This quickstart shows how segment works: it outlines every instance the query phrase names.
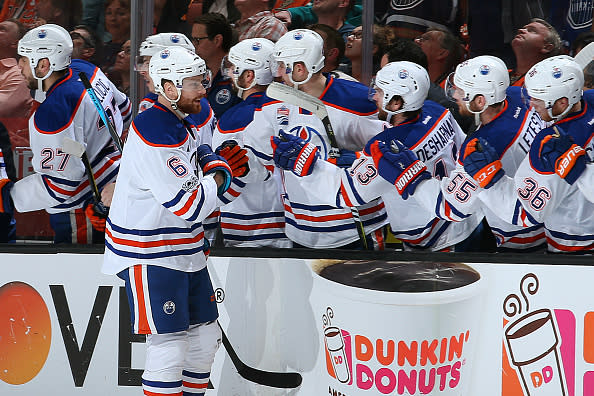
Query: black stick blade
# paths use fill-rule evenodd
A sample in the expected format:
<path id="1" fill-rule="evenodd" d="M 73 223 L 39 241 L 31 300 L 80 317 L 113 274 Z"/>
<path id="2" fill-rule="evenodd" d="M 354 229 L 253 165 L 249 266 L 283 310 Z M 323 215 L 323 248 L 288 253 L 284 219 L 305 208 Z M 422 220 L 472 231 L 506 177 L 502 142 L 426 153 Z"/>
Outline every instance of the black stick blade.
<path id="1" fill-rule="evenodd" d="M 249 381 L 262 385 L 277 388 L 282 388 L 287 389 L 296 388 L 302 384 L 302 376 L 298 373 L 292 372 L 294 373 L 273 372 L 261 370 L 248 366 L 240 359 L 234 350 L 222 328 L 221 328 L 223 344 L 237 371 L 240 376 Z"/>

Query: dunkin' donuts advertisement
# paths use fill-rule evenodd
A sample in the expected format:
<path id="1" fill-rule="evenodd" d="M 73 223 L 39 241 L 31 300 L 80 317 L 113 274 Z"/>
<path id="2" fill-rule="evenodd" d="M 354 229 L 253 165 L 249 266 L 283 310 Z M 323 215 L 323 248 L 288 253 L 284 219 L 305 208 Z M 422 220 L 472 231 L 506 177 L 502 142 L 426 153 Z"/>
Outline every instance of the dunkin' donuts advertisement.
<path id="1" fill-rule="evenodd" d="M 321 260 L 288 258 L 212 257 L 208 265 L 219 310 L 219 320 L 227 339 L 215 356 L 206 396 L 378 396 L 382 395 L 483 396 L 594 396 L 594 303 L 592 283 L 594 268 L 590 266 L 540 264 Z M 102 255 L 53 254 L 41 255 L 0 254 L 3 269 L 0 279 L 0 395 L 25 395 L 46 394 L 48 389 L 60 389 L 60 395 L 140 395 L 146 345 L 143 337 L 131 334 L 125 289 L 119 278 L 100 274 Z"/>
<path id="2" fill-rule="evenodd" d="M 319 299 L 322 305 L 315 304 L 314 312 L 322 312 L 320 321 L 323 337 L 325 371 L 334 381 L 321 377 L 321 383 L 334 383 L 332 387 L 344 394 L 395 395 L 425 395 L 429 394 L 456 395 L 464 394 L 469 387 L 478 334 L 483 293 L 483 282 L 479 273 L 465 264 L 457 263 L 360 261 L 332 263 L 314 263 L 315 279 L 325 296 Z"/>

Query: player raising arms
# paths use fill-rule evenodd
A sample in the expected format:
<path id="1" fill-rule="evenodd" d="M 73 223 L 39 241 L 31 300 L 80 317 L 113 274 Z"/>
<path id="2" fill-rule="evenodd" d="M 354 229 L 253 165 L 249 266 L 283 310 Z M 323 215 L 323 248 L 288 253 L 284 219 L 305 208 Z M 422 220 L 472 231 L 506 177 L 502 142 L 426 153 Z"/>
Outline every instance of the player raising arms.
<path id="1" fill-rule="evenodd" d="M 145 394 L 204 394 L 209 380 L 210 369 L 220 342 L 220 330 L 216 322 L 218 315 L 212 286 L 206 266 L 209 248 L 201 222 L 220 203 L 217 197 L 226 193 L 232 178 L 232 170 L 223 158 L 213 153 L 208 145 L 198 145 L 199 138 L 185 120 L 189 113 L 199 113 L 202 99 L 210 82 L 205 62 L 192 52 L 180 47 L 167 47 L 151 58 L 148 70 L 159 98 L 154 105 L 137 116 L 131 126 L 107 224 L 103 272 L 117 275 L 125 281 L 129 301 L 133 332 L 147 335 L 146 363 L 142 381 Z M 197 164 L 201 166 L 202 174 L 198 174 Z"/>
<path id="2" fill-rule="evenodd" d="M 436 251 L 452 247 L 468 238 L 480 223 L 482 217 L 470 216 L 462 222 L 456 223 L 437 218 L 433 210 L 425 210 L 412 196 L 415 185 L 421 181 L 433 177 L 444 177 L 455 168 L 455 152 L 464 139 L 464 134 L 449 111 L 436 103 L 426 99 L 430 83 L 426 70 L 415 63 L 404 61 L 389 63 L 377 73 L 374 86 L 375 92 L 373 97 L 380 112 L 380 117 L 390 121 L 391 127 L 369 140 L 361 158 L 357 159 L 349 169 L 341 169 L 329 163 L 313 158 L 310 167 L 314 168 L 310 176 L 302 177 L 302 184 L 311 190 L 312 198 L 321 204 L 339 201 L 341 207 L 359 205 L 381 196 L 386 207 L 391 229 L 395 236 L 402 240 L 407 250 L 421 248 Z M 419 177 L 407 185 L 395 187 L 393 182 L 388 182 L 378 175 L 384 170 L 384 160 L 377 156 L 378 144 L 389 145 L 392 140 L 398 140 L 423 156 L 426 165 L 416 161 Z M 275 163 L 285 169 L 294 169 L 294 164 L 301 160 L 301 154 L 310 143 L 293 136 L 285 136 L 286 141 L 275 137 L 273 141 Z M 380 158 L 378 163 L 373 156 Z"/>
<path id="3" fill-rule="evenodd" d="M 377 119 L 377 110 L 374 104 L 367 99 L 368 88 L 359 83 L 334 78 L 321 72 L 324 62 L 322 37 L 310 30 L 298 29 L 284 34 L 275 45 L 273 55 L 278 64 L 278 72 L 286 84 L 320 99 L 327 108 L 330 121 L 334 129 L 337 145 L 341 152 L 340 162 L 350 165 L 355 156 L 352 152 L 361 150 L 369 139 L 383 130 L 385 123 Z M 381 230 L 387 219 L 383 202 L 373 202 L 359 209 L 364 228 L 362 239 L 359 235 L 358 228 L 350 210 L 332 205 L 320 205 L 310 199 L 311 192 L 302 186 L 300 177 L 291 172 L 278 169 L 283 189 L 282 197 L 285 210 L 285 233 L 295 244 L 312 248 L 360 248 L 364 246 L 363 237 L 368 247 L 373 247 L 378 240 L 380 246 L 382 242 Z M 260 105 L 254 114 L 253 125 L 258 127 L 243 135 L 245 143 L 254 153 L 260 163 L 250 164 L 250 168 L 266 166 L 274 167 L 270 138 L 277 135 L 282 130 L 293 136 L 300 136 L 317 147 L 322 159 L 327 159 L 332 147 L 323 123 L 317 116 L 292 104 L 271 100 Z M 324 184 L 325 180 L 319 180 L 319 184 Z"/>
<path id="4" fill-rule="evenodd" d="M 101 242 L 104 234 L 95 232 L 85 218 L 85 207 L 94 227 L 102 231 L 105 223 L 105 215 L 94 212 L 90 203 L 92 194 L 82 161 L 63 152 L 63 140 L 67 138 L 83 144 L 99 189 L 114 180 L 118 171 L 120 154 L 114 146 L 108 130 L 79 78 L 78 72 L 86 73 L 119 135 L 130 120 L 130 104 L 128 98 L 116 88 L 98 68 L 88 62 L 77 59 L 70 62 L 73 45 L 68 31 L 58 25 L 48 24 L 30 30 L 19 42 L 18 48 L 20 68 L 31 89 L 38 89 L 45 92 L 46 98 L 29 120 L 30 143 L 33 156 L 32 162 L 35 173 L 15 183 L 9 194 L 17 211 L 24 212 L 44 209 L 50 213 L 50 222 L 55 234 L 55 242 L 79 243 Z"/>
<path id="5" fill-rule="evenodd" d="M 475 178 L 487 180 L 499 180 L 491 187 L 494 191 L 488 204 L 497 209 L 496 213 L 506 220 L 521 225 L 530 226 L 536 223 L 544 223 L 549 252 L 591 252 L 594 248 L 594 204 L 587 200 L 575 183 L 580 171 L 584 169 L 586 152 L 591 152 L 593 143 L 594 94 L 587 91 L 582 98 L 583 72 L 574 59 L 564 55 L 549 58 L 538 63 L 531 68 L 525 78 L 525 86 L 531 104 L 545 122 L 552 126 L 541 130 L 535 137 L 528 154 L 518 168 L 513 178 L 507 175 L 498 162 L 497 158 L 490 149 L 476 150 L 476 157 L 482 156 L 482 169 L 476 172 Z"/>
<path id="6" fill-rule="evenodd" d="M 224 151 L 237 150 L 236 145 L 243 146 L 246 135 L 256 134 L 261 125 L 254 123 L 256 111 L 261 110 L 262 105 L 271 101 L 264 92 L 273 79 L 271 64 L 274 43 L 264 38 L 244 39 L 232 47 L 226 59 L 223 73 L 231 78 L 243 101 L 234 106 L 223 114 L 217 124 L 217 129 L 213 137 L 213 147 L 228 146 Z M 283 207 L 277 182 L 271 173 L 262 169 L 266 173 L 261 179 L 248 183 L 241 191 L 241 195 L 232 202 L 220 208 L 221 226 L 225 246 L 256 247 L 268 246 L 282 248 L 292 247 L 292 243 L 284 233 L 285 224 Z"/>

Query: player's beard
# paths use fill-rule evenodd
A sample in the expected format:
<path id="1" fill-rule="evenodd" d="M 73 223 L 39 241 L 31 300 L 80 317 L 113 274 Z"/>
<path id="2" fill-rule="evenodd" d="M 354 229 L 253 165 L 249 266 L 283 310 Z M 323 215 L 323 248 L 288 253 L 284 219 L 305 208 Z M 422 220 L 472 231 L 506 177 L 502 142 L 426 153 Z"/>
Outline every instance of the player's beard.
<path id="1" fill-rule="evenodd" d="M 190 98 L 186 97 L 182 94 L 181 98 L 178 100 L 177 105 L 178 109 L 183 112 L 189 114 L 195 114 L 200 113 L 201 109 L 201 105 L 200 101 L 203 96 L 194 95 Z"/>

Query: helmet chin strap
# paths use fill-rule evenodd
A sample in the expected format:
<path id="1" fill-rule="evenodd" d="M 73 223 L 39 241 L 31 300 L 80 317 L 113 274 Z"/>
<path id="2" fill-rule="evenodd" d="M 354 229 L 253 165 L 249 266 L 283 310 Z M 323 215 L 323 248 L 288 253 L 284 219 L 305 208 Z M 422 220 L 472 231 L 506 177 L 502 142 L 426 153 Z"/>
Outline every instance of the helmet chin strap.
<path id="1" fill-rule="evenodd" d="M 552 113 L 553 109 L 553 106 L 548 107 L 547 109 L 547 113 L 552 120 L 552 121 L 556 123 L 556 122 L 565 117 L 565 115 L 569 113 L 569 112 L 573 107 L 573 105 L 570 105 L 568 104 L 567 108 L 560 114 L 556 116 L 555 117 Z"/>
<path id="2" fill-rule="evenodd" d="M 481 124 L 480 115 L 481 114 L 485 111 L 488 106 L 485 105 L 480 111 L 473 111 L 470 107 L 470 101 L 466 102 L 466 106 L 468 110 L 470 113 L 474 114 L 474 119 L 477 126 Z"/>
<path id="3" fill-rule="evenodd" d="M 181 97 L 181 89 L 176 87 L 177 93 L 177 97 L 175 100 L 169 99 L 169 97 L 168 96 L 164 94 L 164 95 L 169 101 L 174 112 L 182 119 L 186 118 L 189 114 L 182 111 L 178 108 L 177 103 Z"/>
<path id="4" fill-rule="evenodd" d="M 42 92 L 43 92 L 43 81 L 49 77 L 52 73 L 54 71 L 50 69 L 46 75 L 42 77 L 37 77 L 35 73 L 35 68 L 33 68 L 33 70 L 34 76 L 38 83 L 38 90 Z"/>

